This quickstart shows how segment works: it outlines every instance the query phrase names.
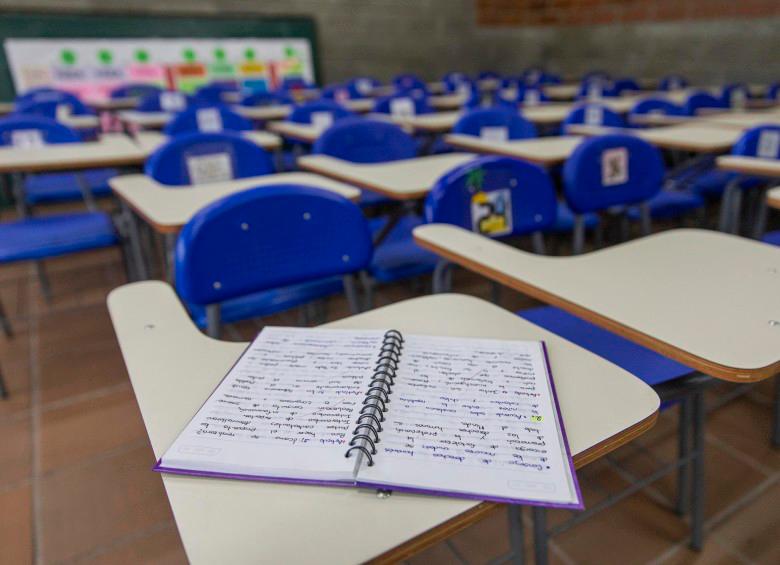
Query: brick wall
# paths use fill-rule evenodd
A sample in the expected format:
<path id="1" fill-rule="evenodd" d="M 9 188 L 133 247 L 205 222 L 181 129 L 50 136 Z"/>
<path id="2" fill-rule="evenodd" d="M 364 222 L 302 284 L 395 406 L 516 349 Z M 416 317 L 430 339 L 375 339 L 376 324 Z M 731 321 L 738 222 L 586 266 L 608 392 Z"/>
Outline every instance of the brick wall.
<path id="1" fill-rule="evenodd" d="M 780 15 L 780 1 L 776 0 L 475 0 L 477 11 L 477 24 L 484 26 L 548 26 L 626 23 L 648 21 L 662 21 L 739 18 L 749 18 Z"/>

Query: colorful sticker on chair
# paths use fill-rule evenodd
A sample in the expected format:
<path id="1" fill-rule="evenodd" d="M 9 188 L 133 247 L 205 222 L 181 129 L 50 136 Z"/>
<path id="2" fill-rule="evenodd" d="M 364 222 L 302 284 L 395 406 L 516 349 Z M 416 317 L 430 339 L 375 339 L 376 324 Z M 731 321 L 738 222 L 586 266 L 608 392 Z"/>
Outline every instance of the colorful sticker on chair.
<path id="1" fill-rule="evenodd" d="M 10 132 L 11 145 L 16 148 L 25 149 L 37 148 L 42 147 L 45 143 L 41 131 L 36 129 L 17 129 Z"/>
<path id="2" fill-rule="evenodd" d="M 160 106 L 163 111 L 168 112 L 177 112 L 185 109 L 186 102 L 184 96 L 178 92 L 164 92 L 160 94 Z"/>
<path id="3" fill-rule="evenodd" d="M 480 138 L 489 142 L 504 142 L 508 140 L 508 128 L 503 126 L 485 126 L 480 129 Z"/>
<path id="4" fill-rule="evenodd" d="M 328 128 L 332 125 L 333 121 L 333 116 L 331 112 L 323 111 L 325 112 L 313 112 L 310 116 L 310 122 L 313 127 L 317 129 L 324 130 Z"/>
<path id="5" fill-rule="evenodd" d="M 757 158 L 777 159 L 780 155 L 780 131 L 774 130 L 768 130 L 760 132 L 757 148 Z"/>
<path id="6" fill-rule="evenodd" d="M 203 132 L 219 132 L 223 130 L 223 124 L 220 112 L 217 108 L 201 108 L 196 111 L 196 119 L 198 131 Z"/>
<path id="7" fill-rule="evenodd" d="M 603 108 L 599 106 L 587 106 L 585 109 L 585 124 L 588 125 L 595 126 L 602 125 L 603 121 Z"/>
<path id="8" fill-rule="evenodd" d="M 471 206 L 472 230 L 481 234 L 494 237 L 511 234 L 512 229 L 511 192 L 508 188 L 488 192 L 480 191 L 472 195 Z"/>
<path id="9" fill-rule="evenodd" d="M 232 180 L 234 176 L 231 158 L 228 153 L 215 153 L 213 154 L 190 156 L 186 157 L 186 165 L 191 185 L 197 185 Z"/>
<path id="10" fill-rule="evenodd" d="M 407 97 L 402 98 L 398 98 L 390 100 L 390 113 L 393 118 L 407 118 L 415 116 L 415 106 L 413 100 Z"/>
<path id="11" fill-rule="evenodd" d="M 601 184 L 604 186 L 613 186 L 625 184 L 629 180 L 628 153 L 627 148 L 621 147 L 604 150 L 601 155 L 601 175 L 602 173 Z"/>

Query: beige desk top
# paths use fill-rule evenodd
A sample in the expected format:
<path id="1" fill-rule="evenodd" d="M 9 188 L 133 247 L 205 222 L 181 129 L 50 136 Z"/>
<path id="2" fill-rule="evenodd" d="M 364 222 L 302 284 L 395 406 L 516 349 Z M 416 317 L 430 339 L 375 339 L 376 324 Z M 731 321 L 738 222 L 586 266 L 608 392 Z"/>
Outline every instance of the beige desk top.
<path id="1" fill-rule="evenodd" d="M 776 187 L 771 189 L 767 192 L 767 201 L 769 206 L 773 208 L 780 209 L 780 187 Z"/>
<path id="2" fill-rule="evenodd" d="M 573 100 L 579 92 L 580 86 L 579 84 L 561 84 L 557 85 L 552 85 L 544 86 L 543 89 L 546 95 L 552 100 Z"/>
<path id="3" fill-rule="evenodd" d="M 428 98 L 428 102 L 431 107 L 437 110 L 455 110 L 460 109 L 463 104 L 467 101 L 467 97 L 463 95 L 455 93 L 456 94 L 446 94 L 435 96 L 431 96 Z"/>
<path id="4" fill-rule="evenodd" d="M 731 111 L 705 117 L 697 120 L 699 122 L 727 127 L 731 127 L 739 129 L 746 129 L 761 125 L 767 124 L 780 125 L 780 112 L 776 111 L 756 111 L 752 112 L 742 111 Z"/>
<path id="5" fill-rule="evenodd" d="M 451 498 L 396 493 L 384 500 L 365 490 L 199 478 L 163 474 L 163 481 L 189 561 L 195 565 L 215 563 L 249 564 L 262 563 L 357 563 L 376 558 L 381 562 L 395 563 L 465 527 L 498 507 L 494 504 Z M 545 340 L 574 463 L 580 467 L 638 436 L 654 424 L 660 400 L 650 388 L 622 369 L 508 312 L 477 298 L 459 295 L 435 295 L 404 301 L 330 324 L 334 328 L 396 328 L 403 332 L 452 336 Z M 162 454 L 245 348 L 246 344 L 210 339 L 197 330 L 169 285 L 152 281 L 122 286 L 109 295 L 108 306 L 120 346 L 156 458 Z"/>
<path id="6" fill-rule="evenodd" d="M 24 149 L 9 147 L 0 147 L 0 173 L 19 172 L 29 173 L 36 172 L 46 172 L 103 167 L 135 165 L 143 162 L 148 154 L 124 134 L 103 134 L 98 141 L 46 145 L 40 148 Z"/>
<path id="7" fill-rule="evenodd" d="M 392 116 L 391 114 L 377 113 L 373 113 L 367 114 L 366 118 L 384 121 L 390 121 L 410 131 L 418 131 L 432 133 L 442 133 L 450 131 L 462 114 L 459 110 L 449 112 L 436 112 L 405 117 Z"/>
<path id="8" fill-rule="evenodd" d="M 658 114 L 651 113 L 647 114 L 641 114 L 629 115 L 628 119 L 631 124 L 646 126 L 660 126 L 673 125 L 690 121 L 694 118 L 689 116 Z"/>
<path id="9" fill-rule="evenodd" d="M 780 325 L 771 325 L 780 320 L 780 301 L 776 298 L 780 275 L 780 249 L 748 239 L 713 231 L 681 229 L 664 232 L 583 255 L 571 257 L 553 257 L 533 255 L 454 226 L 433 224 L 415 228 L 414 235 L 416 243 L 456 263 L 536 298 L 567 310 L 671 358 L 717 378 L 739 382 L 763 380 L 780 372 Z"/>
<path id="10" fill-rule="evenodd" d="M 159 131 L 139 131 L 134 134 L 133 138 L 138 145 L 148 154 L 154 151 L 162 144 L 168 140 L 168 136 Z M 241 132 L 242 136 L 267 150 L 274 150 L 279 148 L 282 144 L 281 138 L 275 134 L 264 131 L 246 131 Z"/>
<path id="11" fill-rule="evenodd" d="M 148 129 L 162 129 L 172 118 L 174 113 L 166 112 L 142 112 L 134 110 L 124 110 L 117 113 L 118 118 L 122 123 Z"/>
<path id="12" fill-rule="evenodd" d="M 545 166 L 553 166 L 566 160 L 583 139 L 579 136 L 559 136 L 500 142 L 484 140 L 478 137 L 460 134 L 448 134 L 444 139 L 447 143 L 459 149 L 480 153 L 492 154 L 518 158 Z"/>
<path id="13" fill-rule="evenodd" d="M 780 159 L 770 159 L 732 155 L 725 155 L 717 158 L 716 161 L 718 168 L 729 171 L 746 174 L 769 177 L 775 177 L 780 178 Z"/>
<path id="14" fill-rule="evenodd" d="M 575 104 L 567 103 L 545 103 L 534 106 L 521 106 L 521 115 L 535 124 L 540 125 L 546 125 L 557 124 L 563 122 L 573 108 Z"/>
<path id="15" fill-rule="evenodd" d="M 100 125 L 100 117 L 96 115 L 91 115 L 88 114 L 84 115 L 70 115 L 62 117 L 59 121 L 67 126 L 77 130 L 89 130 L 98 128 Z"/>
<path id="16" fill-rule="evenodd" d="M 696 120 L 670 126 L 641 129 L 615 128 L 582 124 L 573 124 L 567 127 L 567 133 L 590 136 L 612 133 L 618 133 L 637 136 L 663 149 L 675 149 L 689 151 L 696 153 L 717 153 L 727 151 L 734 145 L 741 135 L 741 130 L 734 128 L 721 127 Z"/>
<path id="17" fill-rule="evenodd" d="M 361 114 L 366 113 L 373 111 L 375 104 L 375 100 L 371 98 L 362 98 L 356 99 L 347 100 L 341 103 L 345 107 L 352 112 Z"/>
<path id="18" fill-rule="evenodd" d="M 301 184 L 335 192 L 355 202 L 360 196 L 360 191 L 353 187 L 312 173 L 281 173 L 230 181 L 188 186 L 168 187 L 143 174 L 123 175 L 110 179 L 109 183 L 114 193 L 159 233 L 176 233 L 202 208 L 225 196 L 255 187 L 286 183 Z"/>
<path id="19" fill-rule="evenodd" d="M 271 122 L 266 125 L 267 129 L 280 135 L 285 138 L 306 143 L 314 143 L 324 131 L 324 128 L 310 124 L 297 123 L 286 121 L 279 121 L 277 122 Z"/>
<path id="20" fill-rule="evenodd" d="M 279 120 L 287 118 L 292 109 L 292 105 L 280 105 L 257 106 L 243 106 L 239 105 L 233 106 L 233 110 L 237 113 L 249 119 L 258 120 Z"/>
<path id="21" fill-rule="evenodd" d="M 350 162 L 324 155 L 309 155 L 301 157 L 297 162 L 300 168 L 339 180 L 383 195 L 396 200 L 408 200 L 421 198 L 426 195 L 441 176 L 452 169 L 473 159 L 475 155 L 468 153 L 449 153 L 374 164 L 363 164 Z"/>

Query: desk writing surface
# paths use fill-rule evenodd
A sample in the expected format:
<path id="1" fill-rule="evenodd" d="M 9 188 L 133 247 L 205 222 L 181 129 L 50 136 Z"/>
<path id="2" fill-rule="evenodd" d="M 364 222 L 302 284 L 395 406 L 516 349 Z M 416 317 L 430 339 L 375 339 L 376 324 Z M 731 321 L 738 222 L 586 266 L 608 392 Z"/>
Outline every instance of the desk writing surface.
<path id="1" fill-rule="evenodd" d="M 780 325 L 772 325 L 773 320 L 780 321 L 780 300 L 776 297 L 780 286 L 780 249 L 748 239 L 712 231 L 687 229 L 671 230 L 579 256 L 553 257 L 533 255 L 454 226 L 431 224 L 414 229 L 415 242 L 427 249 L 518 290 L 569 311 L 712 376 L 739 382 L 762 380 L 780 372 Z"/>
<path id="2" fill-rule="evenodd" d="M 275 104 L 264 106 L 247 106 L 237 105 L 232 108 L 235 112 L 249 119 L 256 120 L 279 120 L 287 118 L 292 109 L 292 105 Z"/>
<path id="3" fill-rule="evenodd" d="M 435 96 L 431 96 L 428 98 L 428 102 L 431 107 L 437 110 L 454 110 L 458 109 L 466 102 L 468 97 L 457 93 L 452 94 L 446 94 Z"/>
<path id="4" fill-rule="evenodd" d="M 574 104 L 566 103 L 544 103 L 534 106 L 523 106 L 520 111 L 521 115 L 535 124 L 542 125 L 546 125 L 555 124 L 563 122 L 568 115 L 575 106 Z"/>
<path id="5" fill-rule="evenodd" d="M 271 122 L 266 126 L 268 130 L 272 131 L 286 138 L 307 143 L 314 143 L 324 131 L 325 128 L 306 123 L 296 123 L 288 121 L 280 121 L 278 122 Z"/>
<path id="6" fill-rule="evenodd" d="M 578 94 L 581 86 L 578 84 L 570 84 L 548 85 L 542 87 L 545 94 L 552 100 L 573 100 Z"/>
<path id="7" fill-rule="evenodd" d="M 134 134 L 133 138 L 138 145 L 146 152 L 150 154 L 152 152 L 169 139 L 167 135 L 159 131 L 139 131 Z M 264 131 L 252 131 L 241 132 L 242 136 L 263 148 L 267 150 L 273 150 L 281 147 L 282 141 L 278 135 Z"/>
<path id="8" fill-rule="evenodd" d="M 100 116 L 89 114 L 84 114 L 82 115 L 67 115 L 58 120 L 68 127 L 78 130 L 86 130 L 95 129 L 100 126 Z"/>
<path id="9" fill-rule="evenodd" d="M 161 112 L 144 112 L 133 110 L 126 110 L 118 112 L 118 119 L 125 124 L 132 125 L 142 128 L 157 129 L 163 128 L 173 118 L 173 113 L 160 111 Z"/>
<path id="10" fill-rule="evenodd" d="M 754 157 L 731 155 L 726 155 L 716 158 L 716 164 L 718 168 L 729 171 L 744 174 L 780 178 L 780 159 L 769 159 Z"/>
<path id="11" fill-rule="evenodd" d="M 355 202 L 360 197 L 360 191 L 356 188 L 312 173 L 282 173 L 192 186 L 166 186 L 143 174 L 117 176 L 109 180 L 109 184 L 116 195 L 157 231 L 161 233 L 175 233 L 199 210 L 225 196 L 251 188 L 279 184 L 300 184 L 335 192 Z"/>
<path id="12" fill-rule="evenodd" d="M 773 208 L 780 209 L 780 187 L 776 187 L 771 189 L 767 193 L 767 201 L 769 206 Z"/>
<path id="13" fill-rule="evenodd" d="M 148 154 L 124 134 L 104 134 L 96 141 L 46 145 L 40 148 L 31 149 L 8 147 L 0 147 L 0 173 L 13 172 L 47 172 L 102 167 L 134 165 L 142 163 Z"/>
<path id="14" fill-rule="evenodd" d="M 357 99 L 352 99 L 339 103 L 346 108 L 352 112 L 357 113 L 364 113 L 371 112 L 374 108 L 376 101 L 370 98 L 361 98 Z"/>
<path id="15" fill-rule="evenodd" d="M 780 112 L 764 111 L 756 112 L 735 111 L 731 112 L 725 112 L 715 115 L 705 117 L 698 120 L 704 123 L 713 124 L 740 129 L 746 129 L 761 125 L 780 125 Z"/>
<path id="16" fill-rule="evenodd" d="M 579 136 L 557 136 L 519 140 L 499 141 L 486 140 L 479 137 L 461 134 L 449 134 L 444 137 L 445 142 L 459 149 L 481 153 L 500 155 L 522 159 L 546 166 L 551 166 L 565 161 L 581 142 L 583 138 Z"/>
<path id="17" fill-rule="evenodd" d="M 454 168 L 474 159 L 474 155 L 469 153 L 449 153 L 374 164 L 355 163 L 324 155 L 309 155 L 301 157 L 297 162 L 300 168 L 343 181 L 397 200 L 417 199 L 426 195 L 440 177 Z"/>
<path id="18" fill-rule="evenodd" d="M 711 126 L 705 123 L 690 123 L 686 122 L 678 125 L 637 130 L 636 135 L 657 146 L 666 149 L 677 149 L 700 153 L 715 153 L 729 150 L 740 137 L 741 131 L 736 129 Z"/>
<path id="19" fill-rule="evenodd" d="M 443 133 L 451 130 L 457 121 L 463 114 L 458 111 L 452 111 L 448 112 L 435 112 L 424 114 L 420 114 L 406 117 L 394 116 L 390 114 L 380 113 L 373 113 L 367 114 L 366 118 L 384 121 L 390 121 L 406 129 L 414 131 L 420 131 L 432 133 Z"/>
<path id="20" fill-rule="evenodd" d="M 355 489 L 197 478 L 162 474 L 162 478 L 188 558 L 193 563 L 356 563 L 382 556 L 385 562 L 395 562 L 467 525 L 496 505 L 460 499 L 396 493 L 385 499 L 378 499 L 373 492 Z M 620 368 L 496 306 L 476 298 L 459 295 L 433 295 L 405 301 L 329 324 L 333 328 L 395 328 L 403 332 L 449 336 L 545 340 L 571 450 L 578 467 L 599 457 L 652 427 L 657 414 L 659 398 L 648 386 Z M 157 280 L 123 286 L 110 293 L 107 306 L 156 458 L 170 445 L 247 345 L 210 339 L 196 329 L 170 286 Z"/>

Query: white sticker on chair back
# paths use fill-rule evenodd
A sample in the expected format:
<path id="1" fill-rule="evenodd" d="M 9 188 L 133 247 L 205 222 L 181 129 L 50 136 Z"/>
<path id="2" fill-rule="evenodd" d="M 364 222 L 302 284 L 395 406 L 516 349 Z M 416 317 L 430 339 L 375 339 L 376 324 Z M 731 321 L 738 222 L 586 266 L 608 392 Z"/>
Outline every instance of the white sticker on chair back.
<path id="1" fill-rule="evenodd" d="M 730 97 L 730 107 L 738 109 L 745 109 L 747 100 L 747 95 L 746 91 L 742 88 L 736 88 L 732 90 Z"/>
<path id="2" fill-rule="evenodd" d="M 184 96 L 178 92 L 164 92 L 160 94 L 160 106 L 163 111 L 170 112 L 177 112 L 185 109 L 186 104 Z"/>
<path id="3" fill-rule="evenodd" d="M 356 83 L 356 88 L 359 93 L 363 95 L 368 95 L 373 89 L 373 85 L 371 79 L 358 79 Z"/>
<path id="4" fill-rule="evenodd" d="M 599 106 L 586 106 L 584 120 L 586 125 L 603 125 L 603 108 Z"/>
<path id="5" fill-rule="evenodd" d="M 486 141 L 493 142 L 504 142 L 508 140 L 508 128 L 503 126 L 485 126 L 480 129 L 480 138 Z"/>
<path id="6" fill-rule="evenodd" d="M 596 100 L 601 98 L 602 94 L 602 88 L 600 84 L 596 83 L 590 83 L 587 88 L 587 98 L 591 100 Z"/>
<path id="7" fill-rule="evenodd" d="M 527 105 L 538 105 L 540 102 L 540 94 L 538 90 L 534 89 L 526 90 L 524 97 L 524 103 Z"/>
<path id="8" fill-rule="evenodd" d="M 62 121 L 66 120 L 71 116 L 72 112 L 70 104 L 65 103 L 57 104 L 56 109 L 55 119 L 58 121 Z"/>
<path id="9" fill-rule="evenodd" d="M 219 132 L 224 129 L 221 115 L 219 109 L 215 108 L 201 108 L 196 111 L 196 119 L 198 131 L 203 132 Z"/>
<path id="10" fill-rule="evenodd" d="M 11 145 L 16 148 L 24 149 L 37 148 L 41 147 L 46 144 L 41 131 L 37 129 L 17 129 L 10 132 Z"/>
<path id="11" fill-rule="evenodd" d="M 333 113 L 326 111 L 321 111 L 317 112 L 312 112 L 310 116 L 310 122 L 313 127 L 324 130 L 330 127 L 333 123 Z"/>
<path id="12" fill-rule="evenodd" d="M 780 157 L 780 131 L 776 130 L 767 130 L 760 133 L 757 145 L 757 154 L 758 158 L 776 159 Z"/>
<path id="13" fill-rule="evenodd" d="M 457 95 L 462 97 L 466 97 L 470 96 L 471 92 L 471 88 L 469 84 L 465 82 L 462 82 L 457 85 L 456 90 Z"/>
<path id="14" fill-rule="evenodd" d="M 618 147 L 604 150 L 601 155 L 601 184 L 604 186 L 613 186 L 625 184 L 629 179 L 629 166 L 628 149 L 624 147 Z"/>
<path id="15" fill-rule="evenodd" d="M 232 180 L 234 177 L 231 156 L 227 153 L 217 153 L 187 156 L 186 161 L 187 170 L 191 184 L 196 185 Z"/>
<path id="16" fill-rule="evenodd" d="M 402 98 L 398 98 L 390 100 L 390 112 L 392 117 L 397 118 L 402 118 L 413 117 L 415 114 L 415 107 L 414 102 L 411 98 L 406 97 Z"/>

